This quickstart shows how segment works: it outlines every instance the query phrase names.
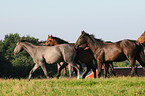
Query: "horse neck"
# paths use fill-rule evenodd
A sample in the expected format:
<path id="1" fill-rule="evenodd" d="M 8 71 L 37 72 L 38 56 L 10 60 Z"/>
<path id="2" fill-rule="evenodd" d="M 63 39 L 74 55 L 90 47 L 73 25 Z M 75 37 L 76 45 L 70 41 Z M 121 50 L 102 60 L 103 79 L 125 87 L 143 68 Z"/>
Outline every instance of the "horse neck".
<path id="1" fill-rule="evenodd" d="M 36 47 L 37 46 L 30 43 L 26 42 L 24 43 L 22 43 L 22 47 L 33 57 L 34 57 L 34 54 Z"/>
<path id="2" fill-rule="evenodd" d="M 98 42 L 95 38 L 91 37 L 88 37 L 87 42 L 90 49 L 94 52 L 95 52 L 95 51 L 100 49 L 101 46 L 102 48 L 103 42 L 99 41 Z"/>
<path id="3" fill-rule="evenodd" d="M 145 31 L 137 40 L 138 42 L 143 43 L 145 42 Z"/>
<path id="4" fill-rule="evenodd" d="M 144 38 L 145 40 L 145 37 L 141 37 L 143 36 L 140 37 L 136 40 L 141 43 L 144 43 L 145 42 Z"/>
<path id="5" fill-rule="evenodd" d="M 70 44 L 68 42 L 60 39 L 55 39 L 55 43 L 53 44 Z"/>

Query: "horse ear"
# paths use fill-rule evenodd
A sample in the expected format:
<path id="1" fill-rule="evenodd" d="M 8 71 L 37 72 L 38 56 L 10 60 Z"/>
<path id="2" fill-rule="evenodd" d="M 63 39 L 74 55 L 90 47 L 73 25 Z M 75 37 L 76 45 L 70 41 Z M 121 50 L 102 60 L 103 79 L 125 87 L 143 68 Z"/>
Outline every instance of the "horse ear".
<path id="1" fill-rule="evenodd" d="M 85 31 L 82 31 L 82 34 L 85 34 Z"/>
<path id="2" fill-rule="evenodd" d="M 49 34 L 48 37 L 50 37 Z"/>
<path id="3" fill-rule="evenodd" d="M 52 37 L 52 36 L 53 35 L 49 36 Z"/>

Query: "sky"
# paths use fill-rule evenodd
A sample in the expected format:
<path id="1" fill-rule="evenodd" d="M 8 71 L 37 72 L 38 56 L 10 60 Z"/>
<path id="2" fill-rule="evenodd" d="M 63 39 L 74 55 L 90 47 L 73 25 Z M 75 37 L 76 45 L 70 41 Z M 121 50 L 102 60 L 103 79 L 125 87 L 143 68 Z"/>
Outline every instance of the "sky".
<path id="1" fill-rule="evenodd" d="M 130 39 L 137 40 L 141 34 L 145 31 L 145 0 L 0 0 L 0 40 L 3 40 L 5 36 L 11 33 L 17 33 L 21 35 L 19 36 L 25 36 L 29 35 L 29 36 L 37 38 L 40 40 L 47 40 L 49 34 L 63 39 L 72 43 L 72 42 L 76 42 L 78 38 L 83 30 L 90 34 L 94 34 L 96 38 L 102 39 L 102 40 L 106 41 L 110 41 L 114 42 L 125 39 Z"/>

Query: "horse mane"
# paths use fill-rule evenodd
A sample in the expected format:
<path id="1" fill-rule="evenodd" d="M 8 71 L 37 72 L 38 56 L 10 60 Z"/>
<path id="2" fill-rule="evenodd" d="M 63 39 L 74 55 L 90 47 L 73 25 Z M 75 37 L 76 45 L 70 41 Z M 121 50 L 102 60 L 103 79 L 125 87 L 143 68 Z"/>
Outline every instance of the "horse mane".
<path id="1" fill-rule="evenodd" d="M 141 35 L 137 40 L 137 41 L 141 43 L 145 43 L 145 30 Z"/>
<path id="2" fill-rule="evenodd" d="M 104 42 L 104 40 L 95 38 L 95 35 L 92 34 L 89 36 L 93 38 L 97 41 Z"/>
<path id="3" fill-rule="evenodd" d="M 36 41 L 36 40 L 24 39 L 20 39 L 19 42 L 26 42 L 30 43 L 34 45 L 40 46 L 42 44 L 40 43 L 44 43 L 46 41 L 42 42 L 42 41 L 40 42 Z"/>
<path id="4" fill-rule="evenodd" d="M 105 43 L 114 43 L 110 41 L 103 41 L 105 40 L 95 38 L 95 35 L 94 34 L 90 34 L 90 35 L 86 33 L 86 34 L 90 36 L 93 41 L 94 38 L 96 41 L 97 41 Z M 92 38 L 93 38 L 93 39 L 92 39 Z"/>
<path id="5" fill-rule="evenodd" d="M 93 42 L 99 44 L 97 45 L 102 46 L 104 43 L 105 42 L 101 39 L 96 39 L 94 35 L 92 34 L 90 35 L 87 33 L 84 34 L 87 35 Z"/>
<path id="6" fill-rule="evenodd" d="M 53 40 L 54 38 L 58 43 L 59 44 L 65 44 L 63 43 L 68 44 L 69 42 L 64 40 L 57 37 L 52 36 Z"/>

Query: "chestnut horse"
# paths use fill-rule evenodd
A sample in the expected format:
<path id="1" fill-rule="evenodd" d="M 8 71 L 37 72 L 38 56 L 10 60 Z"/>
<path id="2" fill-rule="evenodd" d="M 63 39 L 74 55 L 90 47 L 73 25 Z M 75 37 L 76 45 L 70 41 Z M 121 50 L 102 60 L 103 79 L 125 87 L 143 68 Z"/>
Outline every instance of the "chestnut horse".
<path id="1" fill-rule="evenodd" d="M 135 72 L 135 64 L 136 66 L 135 62 L 136 60 L 140 63 L 143 68 L 144 72 L 145 70 L 145 58 L 143 48 L 141 44 L 134 40 L 124 40 L 117 42 L 108 44 L 104 43 L 101 39 L 97 39 L 87 33 L 83 31 L 82 32 L 82 33 L 78 39 L 76 43 L 76 47 L 77 45 L 78 47 L 83 44 L 86 44 L 92 51 L 94 55 L 94 57 L 97 61 L 98 67 L 98 77 L 102 76 L 101 75 L 101 72 L 102 64 L 107 62 L 111 62 L 115 61 L 116 62 L 123 61 L 128 59 L 132 67 L 131 74 L 131 76 L 133 76 Z"/>
<path id="2" fill-rule="evenodd" d="M 143 43 L 145 43 L 145 30 L 144 33 L 136 40 L 142 44 Z"/>
<path id="3" fill-rule="evenodd" d="M 139 42 L 144 46 L 144 50 L 145 48 L 145 30 L 144 33 L 136 40 Z"/>

